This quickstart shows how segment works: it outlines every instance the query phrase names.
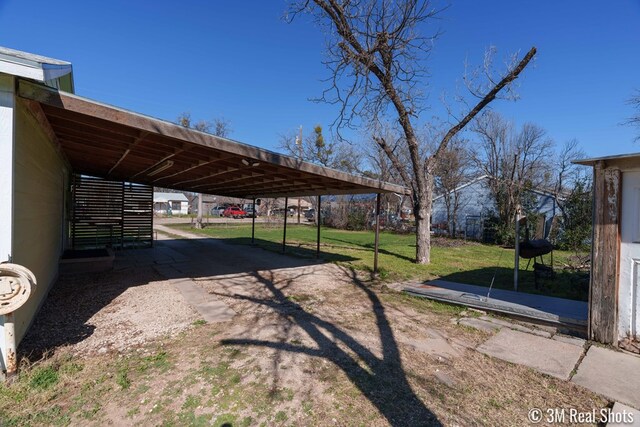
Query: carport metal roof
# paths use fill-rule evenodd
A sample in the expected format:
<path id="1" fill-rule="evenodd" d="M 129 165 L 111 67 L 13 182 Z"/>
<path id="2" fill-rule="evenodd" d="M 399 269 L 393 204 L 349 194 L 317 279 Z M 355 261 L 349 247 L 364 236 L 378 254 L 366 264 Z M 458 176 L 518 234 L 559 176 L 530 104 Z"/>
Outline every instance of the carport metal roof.
<path id="1" fill-rule="evenodd" d="M 334 194 L 383 193 L 385 192 L 408 193 L 405 187 L 349 174 L 302 161 L 253 146 L 189 129 L 172 123 L 104 104 L 25 80 L 19 80 L 17 92 L 55 141 L 75 172 L 100 177 L 195 192 L 245 198 Z"/>

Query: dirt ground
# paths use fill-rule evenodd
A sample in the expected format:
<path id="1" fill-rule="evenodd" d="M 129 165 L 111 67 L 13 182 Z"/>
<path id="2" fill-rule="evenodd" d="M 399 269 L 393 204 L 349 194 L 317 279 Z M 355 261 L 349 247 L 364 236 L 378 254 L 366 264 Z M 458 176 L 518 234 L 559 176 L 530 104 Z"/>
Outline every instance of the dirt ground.
<path id="1" fill-rule="evenodd" d="M 186 303 L 174 286 L 149 267 L 141 267 L 112 272 L 72 276 L 61 278 L 53 289 L 27 335 L 21 344 L 21 351 L 31 359 L 38 359 L 44 351 L 86 356 L 116 351 L 121 351 L 159 338 L 173 335 L 190 327 L 193 322 L 199 318 L 198 313 Z"/>
<path id="2" fill-rule="evenodd" d="M 148 265 L 92 277 L 91 287 L 78 289 L 87 279 L 65 279 L 56 287 L 23 346 L 23 354 L 43 354 L 38 344 L 66 319 L 51 314 L 71 298 L 83 314 L 61 327 L 46 346 L 56 351 L 26 370 L 13 387 L 0 389 L 0 417 L 6 424 L 159 425 L 405 425 L 526 425 L 530 408 L 573 408 L 583 411 L 598 410 L 610 403 L 578 386 L 480 354 L 473 349 L 489 335 L 452 322 L 463 309 L 403 295 L 342 266 L 323 264 L 270 269 L 250 269 L 215 275 L 202 274 L 192 278 L 205 290 L 228 304 L 237 314 L 231 322 L 205 324 L 170 285 Z M 259 249 L 215 246 L 221 258 L 239 259 Z M 39 379 L 44 371 L 56 373 L 55 381 L 43 388 Z M 10 405 L 20 399 L 19 407 Z"/>

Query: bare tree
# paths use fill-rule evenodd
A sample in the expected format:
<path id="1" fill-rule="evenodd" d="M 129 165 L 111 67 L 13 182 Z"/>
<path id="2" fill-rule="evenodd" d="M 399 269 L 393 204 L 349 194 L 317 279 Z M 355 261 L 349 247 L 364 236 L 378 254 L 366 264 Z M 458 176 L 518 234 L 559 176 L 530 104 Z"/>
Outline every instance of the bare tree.
<path id="1" fill-rule="evenodd" d="M 222 118 L 216 118 L 213 123 L 205 120 L 200 120 L 194 123 L 191 118 L 191 114 L 188 112 L 182 112 L 176 120 L 176 123 L 184 127 L 194 129 L 201 132 L 212 133 L 213 135 L 225 138 L 228 137 L 231 131 L 230 122 Z M 203 202 L 202 193 L 197 193 L 198 201 L 198 210 L 196 224 L 196 228 L 203 229 L 203 222 L 202 218 L 203 212 Z"/>
<path id="2" fill-rule="evenodd" d="M 231 122 L 223 117 L 218 117 L 213 120 L 212 129 L 213 127 L 213 134 L 223 138 L 227 138 L 232 133 Z"/>
<path id="3" fill-rule="evenodd" d="M 573 161 L 586 157 L 584 152 L 581 148 L 577 139 L 572 139 L 565 142 L 557 154 L 554 162 L 552 162 L 553 169 L 551 190 L 554 195 L 556 203 L 562 216 L 562 223 L 566 225 L 572 222 L 569 217 L 569 213 L 568 204 L 575 202 L 576 198 L 575 192 L 581 194 L 585 192 L 585 189 L 590 190 L 590 185 L 591 175 L 587 173 L 586 168 L 573 163 Z"/>
<path id="4" fill-rule="evenodd" d="M 428 156 L 421 149 L 415 123 L 422 108 L 423 95 L 421 89 L 425 86 L 426 71 L 424 65 L 438 32 L 430 36 L 423 36 L 419 28 L 438 14 L 429 1 L 411 0 L 305 0 L 294 3 L 291 17 L 303 11 L 314 15 L 318 23 L 326 28 L 329 59 L 325 64 L 331 69 L 330 86 L 321 99 L 340 105 L 337 127 L 354 126 L 358 120 L 376 123 L 387 114 L 393 114 L 402 130 L 403 137 L 401 143 L 405 145 L 409 154 L 409 163 L 403 163 L 396 154 L 396 144 L 379 135 L 374 139 L 389 159 L 407 187 L 411 188 L 416 226 L 416 263 L 430 263 L 430 226 L 435 168 L 449 142 L 484 108 L 515 80 L 535 55 L 537 50 L 533 47 L 519 62 L 513 61 L 499 78 L 491 79 L 487 90 L 480 93 L 478 102 L 451 126 Z"/>
<path id="5" fill-rule="evenodd" d="M 326 140 L 323 134 L 323 130 L 320 125 L 316 125 L 311 133 L 301 139 L 295 131 L 280 136 L 279 147 L 288 154 L 301 160 L 352 173 L 360 171 L 360 165 L 362 161 L 362 157 L 353 146 L 345 141 Z"/>
<path id="6" fill-rule="evenodd" d="M 447 216 L 448 229 L 450 236 L 456 236 L 458 229 L 458 214 L 461 207 L 462 209 L 467 201 L 459 197 L 459 187 L 469 180 L 472 174 L 472 158 L 466 146 L 466 141 L 456 137 L 445 150 L 443 150 L 435 170 L 435 188 L 436 192 L 442 194 Z"/>
<path id="7" fill-rule="evenodd" d="M 213 134 L 213 135 L 225 138 L 231 134 L 232 130 L 229 121 L 222 117 L 216 118 L 212 121 L 203 120 L 199 120 L 193 123 L 190 112 L 183 112 L 177 117 L 176 123 L 182 126 L 203 132 Z"/>
<path id="8" fill-rule="evenodd" d="M 204 120 L 200 120 L 194 123 L 191 118 L 191 114 L 187 112 L 183 112 L 177 118 L 176 122 L 182 126 L 193 129 L 203 132 L 207 133 L 211 133 L 211 123 Z"/>
<path id="9" fill-rule="evenodd" d="M 628 104 L 630 104 L 635 110 L 637 112 L 624 123 L 638 127 L 640 130 L 640 90 L 636 90 L 635 94 L 628 100 Z M 635 139 L 636 141 L 640 141 L 640 133 Z"/>
<path id="10" fill-rule="evenodd" d="M 481 173 L 489 176 L 489 187 L 496 203 L 497 213 L 501 224 L 506 227 L 510 226 L 518 204 L 522 203 L 527 190 L 542 187 L 549 183 L 550 177 L 548 173 L 551 168 L 550 160 L 554 155 L 554 142 L 546 136 L 545 130 L 533 123 L 525 123 L 520 130 L 516 132 L 511 124 L 496 112 L 488 111 L 479 117 L 473 126 L 473 130 L 479 139 L 474 145 L 473 156 L 476 167 Z"/>

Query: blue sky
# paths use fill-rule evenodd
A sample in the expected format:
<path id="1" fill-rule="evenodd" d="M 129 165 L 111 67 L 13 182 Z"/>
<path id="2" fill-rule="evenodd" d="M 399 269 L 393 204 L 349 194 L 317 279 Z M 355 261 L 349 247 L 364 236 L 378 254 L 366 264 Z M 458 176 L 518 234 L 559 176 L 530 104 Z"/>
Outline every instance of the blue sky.
<path id="1" fill-rule="evenodd" d="M 232 122 L 233 139 L 275 150 L 279 135 L 303 126 L 309 132 L 315 124 L 330 125 L 337 113 L 336 107 L 308 101 L 321 94 L 328 73 L 322 64 L 324 43 L 321 32 L 305 18 L 288 25 L 282 20 L 287 1 L 162 1 L 146 2 L 124 1 L 72 1 L 0 0 L 0 45 L 73 62 L 77 94 L 171 121 L 183 111 L 189 111 L 195 119 L 223 116 Z M 428 63 L 432 76 L 427 80 L 430 109 L 420 117 L 423 122 L 443 113 L 439 95 L 444 92 L 452 94 L 460 87 L 465 60 L 478 65 L 487 46 L 497 46 L 499 58 L 517 50 L 523 54 L 534 44 L 539 50 L 534 66 L 526 70 L 520 84 L 518 102 L 497 101 L 492 107 L 519 124 L 529 121 L 542 125 L 558 143 L 576 137 L 590 156 L 640 151 L 640 145 L 632 140 L 640 131 L 620 124 L 634 112 L 625 102 L 640 85 L 640 0 L 594 1 L 560 1 L 454 0 L 431 28 L 444 30 Z"/>

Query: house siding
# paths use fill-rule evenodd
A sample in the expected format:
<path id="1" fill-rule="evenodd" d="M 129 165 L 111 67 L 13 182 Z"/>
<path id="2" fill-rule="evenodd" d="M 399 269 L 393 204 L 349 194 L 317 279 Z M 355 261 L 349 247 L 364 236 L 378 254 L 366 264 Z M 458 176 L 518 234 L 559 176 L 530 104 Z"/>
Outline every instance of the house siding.
<path id="1" fill-rule="evenodd" d="M 38 122 L 28 111 L 24 104 L 17 102 L 15 112 L 14 194 L 13 201 L 13 237 L 12 252 L 13 262 L 27 267 L 36 275 L 37 287 L 25 305 L 18 309 L 15 317 L 16 343 L 20 342 L 58 274 L 58 263 L 65 244 L 65 220 L 64 203 L 68 173 L 63 160 L 51 141 Z"/>
<path id="2" fill-rule="evenodd" d="M 458 231 L 464 231 L 466 227 L 466 221 L 468 217 L 481 217 L 485 218 L 494 214 L 497 208 L 495 201 L 489 188 L 488 177 L 483 177 L 457 190 L 457 196 L 460 201 L 457 216 Z M 544 238 L 548 236 L 554 216 L 559 215 L 560 211 L 553 196 L 541 192 L 531 191 L 535 198 L 534 212 L 545 216 L 545 223 Z M 440 196 L 434 199 L 432 206 L 432 225 L 447 223 L 447 211 L 444 197 Z M 482 235 L 468 235 L 466 237 L 480 239 Z"/>
<path id="3" fill-rule="evenodd" d="M 458 190 L 458 197 L 460 200 L 457 216 L 458 231 L 465 230 L 466 218 L 472 216 L 482 216 L 486 217 L 496 210 L 496 205 L 487 184 L 486 180 L 479 180 Z M 447 223 L 447 211 L 444 197 L 439 197 L 433 200 L 432 215 L 432 224 Z M 467 236 L 471 238 L 480 238 L 481 236 Z"/>

